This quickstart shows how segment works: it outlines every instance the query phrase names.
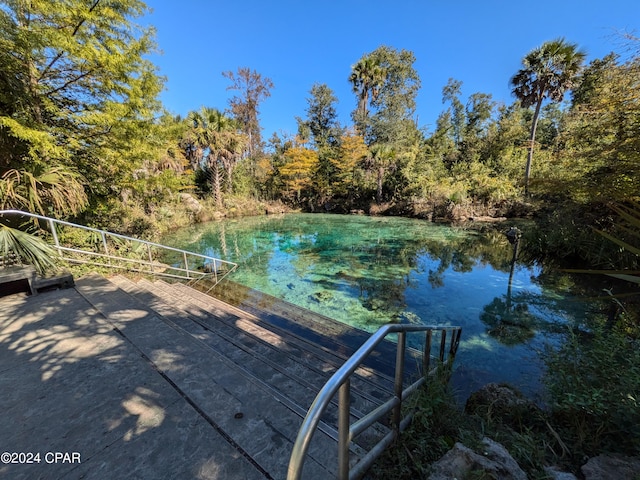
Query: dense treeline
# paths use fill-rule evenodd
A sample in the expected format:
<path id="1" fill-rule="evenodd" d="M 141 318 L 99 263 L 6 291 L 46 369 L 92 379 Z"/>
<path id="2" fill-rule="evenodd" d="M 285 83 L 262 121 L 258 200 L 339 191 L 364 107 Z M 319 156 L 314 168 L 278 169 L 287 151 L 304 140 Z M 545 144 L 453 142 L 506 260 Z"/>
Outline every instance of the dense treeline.
<path id="1" fill-rule="evenodd" d="M 639 55 L 624 60 L 614 53 L 586 64 L 584 51 L 563 39 L 551 40 L 523 56 L 522 67 L 511 79 L 515 101 L 508 105 L 496 103 L 488 92 L 465 93 L 463 80 L 451 79 L 442 89 L 443 109 L 432 132 L 418 125 L 415 114 L 420 81 L 413 52 L 381 46 L 356 61 L 344 78 L 353 86 L 352 124 L 341 125 L 336 111 L 337 97 L 328 85 L 320 83 L 310 86 L 307 108 L 298 119 L 298 133 L 284 138 L 275 134 L 265 142 L 259 122 L 259 108 L 274 86 L 271 80 L 248 68 L 223 73 L 234 95 L 226 106 L 205 107 L 182 118 L 165 113 L 158 97 L 164 82 L 146 56 L 154 50 L 153 31 L 134 24 L 148 9 L 140 0 L 118 2 L 71 0 L 63 2 L 2 0 L 0 10 L 0 206 L 74 218 L 139 235 L 147 235 L 160 225 L 207 218 L 213 211 L 225 212 L 244 201 L 281 201 L 296 208 L 341 212 L 359 210 L 452 219 L 457 216 L 538 214 L 549 221 L 551 244 L 539 246 L 541 251 L 557 248 L 567 255 L 589 257 L 594 249 L 578 240 L 592 236 L 586 224 L 611 228 L 609 202 L 625 203 L 637 201 L 640 130 Z M 206 209 L 193 207 L 196 196 Z M 637 52 L 637 40 L 628 40 Z"/>

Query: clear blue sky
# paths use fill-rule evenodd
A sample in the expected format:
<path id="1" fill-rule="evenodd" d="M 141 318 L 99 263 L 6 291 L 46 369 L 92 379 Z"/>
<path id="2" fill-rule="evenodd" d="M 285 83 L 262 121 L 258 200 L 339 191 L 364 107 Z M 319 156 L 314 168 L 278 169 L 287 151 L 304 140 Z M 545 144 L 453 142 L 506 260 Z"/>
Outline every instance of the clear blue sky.
<path id="1" fill-rule="evenodd" d="M 522 56 L 545 41 L 563 37 L 586 50 L 589 60 L 602 57 L 613 50 L 621 50 L 621 41 L 616 32 L 626 31 L 640 35 L 640 0 L 542 0 L 532 1 L 504 0 L 402 0 L 390 1 L 368 0 L 285 1 L 243 0 L 146 0 L 153 12 L 141 22 L 156 26 L 158 46 L 162 54 L 151 58 L 167 78 L 166 89 L 160 98 L 171 113 L 183 115 L 204 105 L 224 110 L 232 92 L 225 89 L 230 83 L 221 72 L 248 67 L 271 79 L 275 86 L 270 97 L 259 107 L 264 140 L 274 132 L 296 133 L 296 115 L 304 118 L 310 89 L 314 83 L 326 83 L 339 99 L 337 107 L 342 125 L 349 124 L 356 101 L 347 80 L 351 67 L 358 59 L 382 45 L 413 51 L 416 58 L 415 67 L 422 80 L 417 112 L 420 126 L 433 130 L 437 116 L 443 110 L 441 90 L 451 77 L 461 81 L 463 97 L 478 92 L 491 94 L 494 100 L 508 104 L 513 101 L 508 84 L 510 77 L 520 68 Z"/>

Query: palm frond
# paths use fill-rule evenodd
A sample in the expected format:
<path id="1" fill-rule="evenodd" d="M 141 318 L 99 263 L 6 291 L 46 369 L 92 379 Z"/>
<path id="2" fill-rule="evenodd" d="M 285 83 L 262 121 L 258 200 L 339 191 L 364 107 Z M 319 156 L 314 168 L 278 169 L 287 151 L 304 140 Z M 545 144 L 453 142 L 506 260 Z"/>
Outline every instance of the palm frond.
<path id="1" fill-rule="evenodd" d="M 594 228 L 594 231 L 621 247 L 625 250 L 636 255 L 640 255 L 640 249 L 606 232 Z"/>
<path id="2" fill-rule="evenodd" d="M 640 206 L 630 206 L 614 205 L 610 207 L 622 218 L 628 222 L 635 227 L 640 228 Z"/>
<path id="3" fill-rule="evenodd" d="M 0 224 L 0 257 L 9 257 L 14 254 L 22 262 L 34 266 L 39 274 L 45 274 L 46 272 L 57 268 L 56 260 L 60 257 L 55 249 L 40 238 L 20 230 L 16 229 Z"/>
<path id="4" fill-rule="evenodd" d="M 0 178 L 0 209 L 13 208 L 46 214 L 46 210 L 50 208 L 56 212 L 64 215 L 77 213 L 81 211 L 87 203 L 87 197 L 82 184 L 81 176 L 69 168 L 62 166 L 47 166 L 43 168 L 33 166 L 32 171 L 24 169 L 7 169 Z"/>
<path id="5" fill-rule="evenodd" d="M 636 276 L 628 274 L 606 274 L 611 277 L 616 278 L 623 280 L 640 285 L 640 276 Z"/>

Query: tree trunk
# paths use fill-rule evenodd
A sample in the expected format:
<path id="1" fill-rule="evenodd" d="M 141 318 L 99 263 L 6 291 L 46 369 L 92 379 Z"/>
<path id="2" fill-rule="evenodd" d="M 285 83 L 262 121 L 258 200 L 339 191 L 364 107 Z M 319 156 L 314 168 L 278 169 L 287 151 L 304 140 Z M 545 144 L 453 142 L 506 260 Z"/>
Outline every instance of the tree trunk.
<path id="1" fill-rule="evenodd" d="M 377 187 L 376 200 L 378 204 L 380 204 L 382 200 L 382 193 L 384 174 L 385 170 L 383 166 L 378 168 L 377 183 Z"/>
<path id="2" fill-rule="evenodd" d="M 226 167 L 226 192 L 227 194 L 231 194 L 233 189 L 233 182 L 232 177 L 234 169 L 234 165 L 230 162 Z"/>
<path id="3" fill-rule="evenodd" d="M 541 108 L 542 100 L 542 96 L 537 102 L 533 118 L 532 123 L 530 134 L 530 141 L 528 155 L 525 172 L 525 196 L 529 196 L 529 182 L 531 170 L 531 166 L 533 155 L 536 132 L 538 120 Z"/>
<path id="4" fill-rule="evenodd" d="M 222 198 L 221 179 L 220 168 L 217 162 L 215 162 L 211 165 L 212 175 L 212 185 L 214 197 L 217 208 L 222 209 Z"/>
<path id="5" fill-rule="evenodd" d="M 360 96 L 358 107 L 359 112 L 362 119 L 366 118 L 367 114 L 368 94 L 365 90 Z"/>

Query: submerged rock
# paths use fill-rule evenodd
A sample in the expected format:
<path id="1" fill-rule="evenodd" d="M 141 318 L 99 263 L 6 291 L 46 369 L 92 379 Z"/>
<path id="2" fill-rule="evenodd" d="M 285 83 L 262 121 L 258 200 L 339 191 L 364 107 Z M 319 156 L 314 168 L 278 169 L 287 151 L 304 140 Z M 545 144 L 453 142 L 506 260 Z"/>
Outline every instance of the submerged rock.
<path id="1" fill-rule="evenodd" d="M 321 302 L 328 301 L 332 299 L 333 298 L 333 294 L 331 292 L 324 290 L 316 292 L 314 294 L 309 296 L 310 300 L 320 303 Z"/>
<path id="2" fill-rule="evenodd" d="M 446 480 L 467 478 L 473 472 L 485 472 L 492 478 L 496 480 L 527 480 L 527 476 L 510 454 L 502 445 L 486 437 L 482 439 L 483 450 L 481 455 L 460 443 L 456 443 L 441 459 L 434 463 L 428 480 Z"/>

